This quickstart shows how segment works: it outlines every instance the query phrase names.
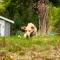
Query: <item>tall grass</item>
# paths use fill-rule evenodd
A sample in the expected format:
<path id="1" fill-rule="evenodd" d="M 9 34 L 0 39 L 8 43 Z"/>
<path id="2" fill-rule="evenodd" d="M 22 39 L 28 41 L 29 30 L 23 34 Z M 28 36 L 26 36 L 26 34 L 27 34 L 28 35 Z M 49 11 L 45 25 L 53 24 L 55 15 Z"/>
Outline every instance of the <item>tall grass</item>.
<path id="1" fill-rule="evenodd" d="M 58 44 L 60 43 L 60 36 L 54 36 L 56 35 L 52 36 L 39 36 L 35 37 L 35 36 L 31 38 L 25 38 L 21 36 L 19 39 L 17 36 L 4 37 L 0 37 L 0 45 L 1 49 L 0 47 L 1 50 L 3 48 L 8 50 L 9 51 L 18 51 L 24 48 L 28 48 L 33 46 L 36 45 L 40 47 L 42 49 L 48 49 L 53 48 Z"/>

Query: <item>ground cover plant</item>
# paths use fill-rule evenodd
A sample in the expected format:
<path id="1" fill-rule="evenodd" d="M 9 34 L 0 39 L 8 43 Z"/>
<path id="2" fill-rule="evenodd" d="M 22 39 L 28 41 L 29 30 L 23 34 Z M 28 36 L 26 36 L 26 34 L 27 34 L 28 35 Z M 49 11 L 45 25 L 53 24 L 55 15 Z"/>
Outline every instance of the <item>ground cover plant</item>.
<path id="1" fill-rule="evenodd" d="M 31 38 L 23 38 L 22 36 L 20 37 L 15 36 L 5 37 L 0 37 L 0 60 L 4 60 L 2 59 L 7 60 L 60 60 L 60 36 L 58 35 L 48 35 L 50 36 L 46 35 L 44 36 L 36 36 L 38 37 L 35 36 Z"/>

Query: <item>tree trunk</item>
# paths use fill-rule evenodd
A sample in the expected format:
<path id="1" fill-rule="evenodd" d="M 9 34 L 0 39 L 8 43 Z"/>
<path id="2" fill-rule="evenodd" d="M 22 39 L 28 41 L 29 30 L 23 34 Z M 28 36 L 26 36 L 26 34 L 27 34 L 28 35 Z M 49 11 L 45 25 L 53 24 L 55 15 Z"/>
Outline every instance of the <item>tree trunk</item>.
<path id="1" fill-rule="evenodd" d="M 39 30 L 40 34 L 46 34 L 47 32 L 48 19 L 47 18 L 47 9 L 46 4 L 44 0 L 40 0 L 38 3 L 38 7 L 39 17 Z"/>

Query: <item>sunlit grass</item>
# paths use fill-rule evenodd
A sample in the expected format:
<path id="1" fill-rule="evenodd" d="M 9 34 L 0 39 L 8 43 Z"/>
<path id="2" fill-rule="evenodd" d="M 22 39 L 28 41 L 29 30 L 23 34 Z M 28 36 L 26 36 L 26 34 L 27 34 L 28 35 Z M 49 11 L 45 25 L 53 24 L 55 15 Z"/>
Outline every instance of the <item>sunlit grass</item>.
<path id="1" fill-rule="evenodd" d="M 22 47 L 28 48 L 33 46 L 34 45 L 38 45 L 42 48 L 40 49 L 50 49 L 51 47 L 55 47 L 59 42 L 60 44 L 60 36 L 59 36 L 53 35 L 55 36 L 36 36 L 38 37 L 35 36 L 31 38 L 27 38 L 21 37 L 18 38 L 18 36 L 14 36 L 6 37 L 0 37 L 0 47 L 3 48 L 4 48 L 10 51 L 16 51 L 22 49 Z"/>
<path id="2" fill-rule="evenodd" d="M 21 37 L 18 37 L 18 36 L 8 36 L 8 37 L 0 37 L 0 52 L 2 54 L 2 53 L 5 53 L 6 54 L 10 53 L 10 55 L 13 54 L 15 55 L 15 54 L 20 54 L 18 56 L 21 56 L 21 58 L 25 59 L 26 60 L 25 58 L 29 57 L 30 54 L 31 54 L 31 56 L 30 57 L 31 59 L 36 59 L 34 57 L 31 57 L 31 56 L 42 56 L 43 55 L 42 59 L 44 58 L 45 60 L 52 59 L 53 60 L 54 59 L 55 60 L 55 58 L 54 57 L 56 57 L 56 55 L 54 55 L 54 54 L 57 54 L 59 56 L 59 54 L 57 54 L 55 51 L 58 49 L 58 50 L 60 50 L 59 47 L 60 47 L 60 36 L 57 35 L 45 35 L 44 37 L 43 35 L 35 36 L 31 38 L 25 38 L 21 36 Z M 10 59 L 11 60 L 11 57 L 8 55 L 8 56 L 6 56 L 3 54 L 3 56 L 5 56 L 5 60 L 9 60 Z M 39 55 L 39 52 L 41 55 Z M 27 56 L 26 54 L 28 54 Z M 54 57 L 52 57 L 54 55 Z M 23 56 L 25 56 L 25 58 Z M 35 55 L 38 54 L 38 55 Z M 41 58 L 41 57 L 38 57 Z M 53 53 L 55 53 L 53 54 Z M 50 57 L 50 56 L 52 56 Z M 13 57 L 13 58 L 15 58 Z M 36 54 L 35 53 L 36 53 Z M 25 56 L 26 55 L 26 56 Z M 57 58 L 56 59 L 57 59 Z"/>

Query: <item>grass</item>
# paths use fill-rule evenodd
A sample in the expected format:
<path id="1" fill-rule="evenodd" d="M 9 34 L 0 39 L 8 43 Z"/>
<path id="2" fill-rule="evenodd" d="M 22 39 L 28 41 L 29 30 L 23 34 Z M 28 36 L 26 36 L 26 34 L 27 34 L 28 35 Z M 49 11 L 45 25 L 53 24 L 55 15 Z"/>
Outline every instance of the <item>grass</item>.
<path id="1" fill-rule="evenodd" d="M 59 48 L 60 48 L 60 36 L 59 35 L 50 35 L 50 36 L 48 36 L 46 35 L 46 36 L 37 36 L 38 37 L 35 36 L 31 38 L 25 38 L 21 36 L 21 37 L 17 37 L 17 36 L 10 36 L 10 37 L 0 37 L 0 54 L 1 52 L 6 52 L 6 53 L 12 52 L 12 53 L 16 53 L 17 54 L 18 52 L 19 56 L 22 56 L 22 57 L 25 56 L 26 54 L 28 54 L 27 56 L 29 57 L 30 56 L 30 58 L 32 58 L 31 60 L 38 60 L 38 58 L 35 57 L 36 58 L 32 57 L 29 54 L 31 54 L 35 56 L 36 55 L 36 56 L 40 55 L 39 56 L 42 56 L 43 55 L 43 57 L 41 58 L 41 57 L 38 57 L 41 58 L 41 60 L 43 60 L 43 59 L 48 60 L 49 59 L 55 60 L 55 59 L 58 60 L 60 57 L 59 58 L 56 58 L 56 55 L 55 58 L 52 57 L 53 58 L 49 57 L 50 56 L 50 52 L 53 55 L 51 52 L 52 52 L 53 49 L 53 52 L 55 53 L 56 50 L 56 48 L 57 50 L 60 50 Z M 9 60 L 8 58 L 10 58 L 10 60 L 11 60 L 10 56 L 7 57 L 5 57 L 6 60 Z M 38 54 L 38 52 L 41 53 L 41 55 Z M 25 59 L 25 57 L 24 58 L 25 60 L 27 60 L 27 59 Z M 36 54 L 38 54 L 38 55 L 36 55 Z M 35 52 L 35 53 L 32 53 Z M 37 53 L 35 54 L 35 53 Z M 42 58 L 44 58 L 42 59 Z M 34 55 L 35 54 L 35 55 Z M 58 55 L 58 54 L 57 54 Z M 29 60 L 29 59 L 28 60 Z"/>
<path id="2" fill-rule="evenodd" d="M 0 46 L 1 48 L 5 48 L 10 49 L 11 48 L 15 50 L 15 49 L 19 50 L 17 49 L 23 47 L 27 48 L 31 47 L 33 45 L 38 45 L 43 48 L 49 48 L 49 46 L 53 46 L 54 48 L 59 42 L 60 44 L 60 36 L 39 36 L 30 38 L 26 38 L 28 39 L 22 37 L 18 38 L 17 36 L 12 36 L 10 37 L 0 37 Z"/>

